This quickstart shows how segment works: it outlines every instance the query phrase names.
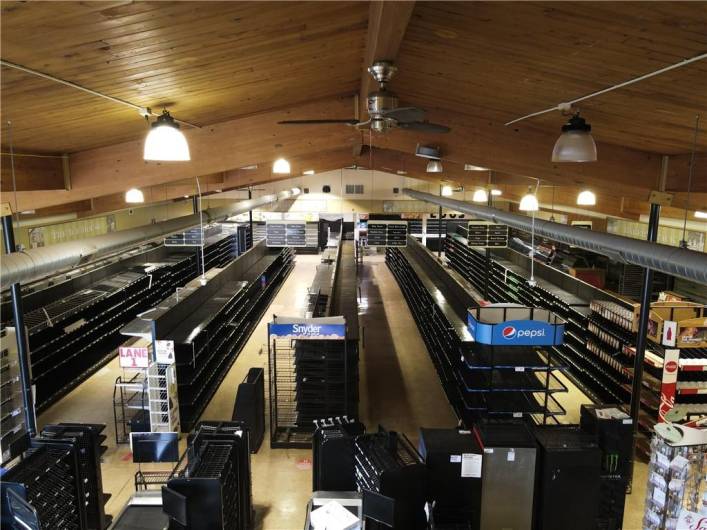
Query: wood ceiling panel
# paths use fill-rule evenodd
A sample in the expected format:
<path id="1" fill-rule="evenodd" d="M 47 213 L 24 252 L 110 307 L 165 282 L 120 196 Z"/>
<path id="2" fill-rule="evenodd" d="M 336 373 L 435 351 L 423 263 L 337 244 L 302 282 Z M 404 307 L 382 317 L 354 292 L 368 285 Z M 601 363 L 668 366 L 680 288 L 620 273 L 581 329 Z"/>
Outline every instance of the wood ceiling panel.
<path id="1" fill-rule="evenodd" d="M 426 2 L 417 4 L 398 57 L 399 72 L 392 85 L 405 102 L 434 108 L 438 107 L 504 122 L 557 104 L 632 78 L 704 52 L 707 47 L 707 2 L 561 2 L 543 3 L 517 2 L 512 5 L 502 2 Z M 685 153 L 690 147 L 690 130 L 696 113 L 707 109 L 707 61 L 702 61 L 580 104 L 598 140 L 660 153 Z M 557 132 L 564 120 L 557 112 L 516 124 L 519 128 L 538 127 Z M 707 135 L 702 135 L 700 147 L 707 150 Z"/>
<path id="2" fill-rule="evenodd" d="M 158 2 L 120 3 L 82 2 L 62 3 L 59 10 L 54 2 L 9 3 L 3 3 L 2 31 L 3 58 L 156 110 L 164 104 L 178 118 L 202 125 L 329 97 L 355 93 L 359 85 L 369 5 L 360 2 L 294 3 L 226 2 Z M 2 112 L 12 117 L 16 148 L 40 152 L 71 152 L 133 139 L 143 134 L 145 126 L 132 110 L 4 67 L 2 71 Z"/>

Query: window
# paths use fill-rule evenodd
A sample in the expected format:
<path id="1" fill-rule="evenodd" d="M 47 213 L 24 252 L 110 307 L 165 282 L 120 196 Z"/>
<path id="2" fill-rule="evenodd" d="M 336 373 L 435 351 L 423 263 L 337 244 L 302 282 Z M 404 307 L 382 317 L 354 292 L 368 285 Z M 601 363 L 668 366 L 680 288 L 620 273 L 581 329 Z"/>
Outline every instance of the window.
<path id="1" fill-rule="evenodd" d="M 345 189 L 345 194 L 350 195 L 362 195 L 364 192 L 364 188 L 363 184 L 346 184 Z"/>

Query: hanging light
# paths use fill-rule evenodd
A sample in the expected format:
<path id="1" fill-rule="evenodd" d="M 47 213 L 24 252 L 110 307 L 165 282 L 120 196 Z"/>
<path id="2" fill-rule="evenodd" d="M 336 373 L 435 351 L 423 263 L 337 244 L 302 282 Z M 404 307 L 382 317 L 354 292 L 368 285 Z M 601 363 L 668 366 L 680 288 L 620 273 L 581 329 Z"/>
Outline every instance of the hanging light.
<path id="1" fill-rule="evenodd" d="M 501 196 L 502 194 L 502 190 L 498 189 L 491 189 L 491 195 L 494 196 Z"/>
<path id="2" fill-rule="evenodd" d="M 535 195 L 531 193 L 529 193 L 522 197 L 519 206 L 519 211 L 525 211 L 534 212 L 539 210 L 539 206 L 538 201 Z"/>
<path id="3" fill-rule="evenodd" d="M 187 141 L 184 135 L 179 129 L 179 125 L 176 123 L 167 110 L 163 112 L 152 125 L 144 143 L 144 160 L 159 161 L 190 161 L 190 153 Z"/>
<path id="4" fill-rule="evenodd" d="M 308 169 L 303 171 L 303 175 L 307 175 L 307 176 L 316 174 L 315 173 L 315 170 L 311 169 Z"/>
<path id="5" fill-rule="evenodd" d="M 596 195 L 592 192 L 588 190 L 584 190 L 579 193 L 577 197 L 576 204 L 582 206 L 592 206 L 596 205 Z"/>
<path id="6" fill-rule="evenodd" d="M 125 194 L 125 199 L 126 203 L 144 203 L 144 195 L 142 191 L 136 188 L 130 188 Z"/>
<path id="7" fill-rule="evenodd" d="M 562 133 L 556 142 L 552 154 L 552 162 L 593 162 L 597 160 L 597 151 L 595 142 L 591 134 L 591 126 L 582 118 L 576 112 L 562 128 Z"/>
<path id="8" fill-rule="evenodd" d="M 443 185 L 441 189 L 441 195 L 444 196 L 452 196 L 453 192 L 453 188 L 449 185 Z"/>
<path id="9" fill-rule="evenodd" d="M 485 189 L 477 189 L 474 193 L 472 199 L 473 202 L 484 203 L 488 202 L 488 195 Z"/>
<path id="10" fill-rule="evenodd" d="M 274 162 L 272 170 L 273 174 L 290 174 L 291 169 L 290 164 L 287 160 L 283 158 L 279 158 Z"/>
<path id="11" fill-rule="evenodd" d="M 443 172 L 443 169 L 441 161 L 437 159 L 433 159 L 428 162 L 426 169 L 426 173 L 439 173 Z"/>
<path id="12" fill-rule="evenodd" d="M 703 219 L 707 219 L 707 212 L 705 211 L 695 211 L 694 216 L 697 218 Z"/>

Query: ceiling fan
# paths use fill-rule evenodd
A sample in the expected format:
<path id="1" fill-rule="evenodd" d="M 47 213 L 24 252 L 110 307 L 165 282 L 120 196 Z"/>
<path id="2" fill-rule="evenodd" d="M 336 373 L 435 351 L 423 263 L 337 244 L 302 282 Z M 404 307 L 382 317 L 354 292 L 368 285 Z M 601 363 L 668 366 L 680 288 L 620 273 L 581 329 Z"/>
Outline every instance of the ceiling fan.
<path id="1" fill-rule="evenodd" d="M 398 69 L 394 64 L 388 61 L 377 61 L 367 69 L 371 75 L 379 84 L 379 89 L 369 94 L 367 98 L 367 111 L 370 119 L 361 122 L 357 119 L 333 119 L 291 120 L 281 121 L 277 124 L 292 125 L 334 124 L 340 123 L 359 128 L 367 127 L 378 132 L 384 132 L 393 128 L 399 128 L 431 133 L 447 133 L 451 130 L 447 126 L 431 123 L 425 120 L 425 110 L 415 107 L 398 107 L 398 99 L 396 95 L 387 89 L 387 85 Z"/>

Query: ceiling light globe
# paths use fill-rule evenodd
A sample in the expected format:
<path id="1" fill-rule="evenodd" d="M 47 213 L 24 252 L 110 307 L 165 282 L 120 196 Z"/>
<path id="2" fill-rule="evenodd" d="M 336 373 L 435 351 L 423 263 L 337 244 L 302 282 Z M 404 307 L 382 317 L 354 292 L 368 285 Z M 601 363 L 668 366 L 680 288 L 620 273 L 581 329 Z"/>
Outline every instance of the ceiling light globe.
<path id="1" fill-rule="evenodd" d="M 522 197 L 519 206 L 519 211 L 525 211 L 533 212 L 539 210 L 539 204 L 537 199 L 534 194 L 529 193 Z"/>
<path id="2" fill-rule="evenodd" d="M 484 203 L 488 201 L 488 195 L 485 189 L 477 189 L 474 193 L 472 199 L 473 202 Z"/>
<path id="3" fill-rule="evenodd" d="M 142 191 L 136 188 L 130 188 L 125 194 L 125 203 L 144 203 L 144 195 Z"/>
<path id="4" fill-rule="evenodd" d="M 562 133 L 556 142 L 552 154 L 552 161 L 561 163 L 568 162 L 593 162 L 597 161 L 597 150 L 595 142 L 591 134 L 591 126 L 585 122 L 585 120 L 577 115 L 574 115 L 562 128 Z"/>
<path id="5" fill-rule="evenodd" d="M 430 160 L 427 165 L 426 170 L 426 172 L 431 173 L 439 173 L 443 172 L 443 169 L 442 164 L 440 160 Z"/>
<path id="6" fill-rule="evenodd" d="M 157 121 L 153 123 L 144 143 L 144 160 L 151 161 L 190 161 L 190 153 L 188 143 L 185 136 L 179 129 L 178 125 L 166 110 L 162 115 L 158 117 Z"/>
<path id="7" fill-rule="evenodd" d="M 491 191 L 491 195 L 494 196 L 501 196 L 502 194 L 502 190 L 498 189 L 492 189 Z"/>
<path id="8" fill-rule="evenodd" d="M 279 158 L 274 162 L 272 170 L 273 174 L 290 174 L 291 169 L 290 164 L 287 160 L 283 158 Z"/>
<path id="9" fill-rule="evenodd" d="M 588 190 L 584 190 L 579 193 L 577 197 L 576 204 L 582 206 L 592 206 L 596 205 L 596 195 L 592 192 Z"/>

